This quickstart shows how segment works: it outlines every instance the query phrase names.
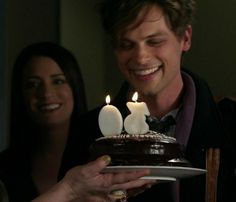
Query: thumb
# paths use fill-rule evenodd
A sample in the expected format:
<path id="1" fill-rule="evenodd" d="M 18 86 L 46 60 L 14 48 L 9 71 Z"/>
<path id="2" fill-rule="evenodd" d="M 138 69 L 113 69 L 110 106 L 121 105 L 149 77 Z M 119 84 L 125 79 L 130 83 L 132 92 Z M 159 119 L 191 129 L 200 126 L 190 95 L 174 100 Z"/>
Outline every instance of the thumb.
<path id="1" fill-rule="evenodd" d="M 103 155 L 105 156 L 102 156 L 98 158 L 94 161 L 88 163 L 87 166 L 87 171 L 91 173 L 93 175 L 95 175 L 101 172 L 111 161 L 111 157 L 107 155 Z"/>

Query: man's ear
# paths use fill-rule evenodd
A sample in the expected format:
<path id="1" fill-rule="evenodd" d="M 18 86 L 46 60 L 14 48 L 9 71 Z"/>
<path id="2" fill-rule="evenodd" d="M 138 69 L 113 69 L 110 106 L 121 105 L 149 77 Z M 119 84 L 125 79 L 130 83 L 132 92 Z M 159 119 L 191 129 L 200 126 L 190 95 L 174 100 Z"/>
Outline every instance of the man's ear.
<path id="1" fill-rule="evenodd" d="M 183 51 L 185 52 L 189 50 L 191 46 L 192 34 L 192 26 L 190 25 L 188 25 L 185 31 L 182 40 L 183 38 Z"/>

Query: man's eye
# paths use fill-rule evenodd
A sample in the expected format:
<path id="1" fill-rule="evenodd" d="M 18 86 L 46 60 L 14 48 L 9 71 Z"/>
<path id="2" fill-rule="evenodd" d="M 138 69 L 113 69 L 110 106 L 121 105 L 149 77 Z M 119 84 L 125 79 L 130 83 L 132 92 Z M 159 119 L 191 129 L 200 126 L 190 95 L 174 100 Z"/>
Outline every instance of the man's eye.
<path id="1" fill-rule="evenodd" d="M 161 40 L 151 40 L 147 41 L 148 44 L 152 46 L 158 46 L 162 44 L 164 42 Z"/>
<path id="2" fill-rule="evenodd" d="M 128 50 L 132 49 L 134 45 L 133 44 L 133 43 L 127 41 L 123 41 L 119 43 L 118 46 L 119 49 Z"/>
<path id="3" fill-rule="evenodd" d="M 53 82 L 55 84 L 62 84 L 67 83 L 66 79 L 56 78 L 58 79 L 54 79 Z"/>

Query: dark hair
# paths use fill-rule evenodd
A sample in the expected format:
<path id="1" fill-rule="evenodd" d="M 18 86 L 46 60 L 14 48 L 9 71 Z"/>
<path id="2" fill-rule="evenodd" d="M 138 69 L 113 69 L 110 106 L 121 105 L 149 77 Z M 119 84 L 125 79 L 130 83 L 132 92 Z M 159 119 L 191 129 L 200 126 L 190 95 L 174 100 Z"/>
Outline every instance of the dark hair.
<path id="1" fill-rule="evenodd" d="M 77 118 L 84 113 L 87 112 L 86 96 L 85 95 L 84 84 L 80 70 L 77 62 L 75 58 L 70 51 L 59 45 L 54 43 L 48 42 L 40 42 L 28 46 L 23 49 L 17 58 L 14 64 L 12 73 L 11 88 L 11 97 L 10 120 L 10 147 L 13 146 L 31 144 L 33 143 L 33 134 L 29 134 L 30 132 L 30 124 L 31 122 L 27 112 L 23 97 L 22 88 L 22 73 L 26 65 L 31 58 L 35 56 L 45 56 L 50 58 L 54 60 L 59 66 L 63 72 L 72 90 L 73 94 L 74 103 L 74 107 L 71 119 L 71 127 L 76 124 Z"/>
<path id="2" fill-rule="evenodd" d="M 147 8 L 150 6 L 157 5 L 162 8 L 166 19 L 169 24 L 171 29 L 175 34 L 176 36 L 181 37 L 188 25 L 192 25 L 195 7 L 195 0 L 114 0 L 105 0 L 99 4 L 102 23 L 105 31 L 111 36 L 113 40 L 117 40 L 117 35 L 129 25 L 134 22 L 140 12 L 144 7 Z"/>

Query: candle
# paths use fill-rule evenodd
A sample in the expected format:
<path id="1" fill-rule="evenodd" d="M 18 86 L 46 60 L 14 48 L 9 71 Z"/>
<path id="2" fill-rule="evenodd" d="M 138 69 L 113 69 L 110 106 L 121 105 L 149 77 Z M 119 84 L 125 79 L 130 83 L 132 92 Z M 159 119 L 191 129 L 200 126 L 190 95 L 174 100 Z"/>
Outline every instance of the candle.
<path id="1" fill-rule="evenodd" d="M 127 102 L 127 104 L 126 104 L 131 113 L 131 114 L 126 117 L 124 123 L 124 127 L 127 133 L 132 134 L 144 134 L 149 131 L 149 127 L 147 123 L 146 122 L 146 116 L 144 115 L 150 115 L 150 113 L 146 104 L 147 103 L 141 102 L 137 102 L 138 98 L 138 94 L 136 91 L 131 99 L 135 102 Z"/>
<path id="2" fill-rule="evenodd" d="M 118 109 L 114 106 L 109 104 L 110 102 L 110 95 L 106 96 L 106 101 L 107 105 L 104 106 L 101 110 L 98 117 L 99 126 L 102 133 L 105 136 L 120 134 L 122 130 L 123 124 L 123 120 L 121 114 Z"/>

